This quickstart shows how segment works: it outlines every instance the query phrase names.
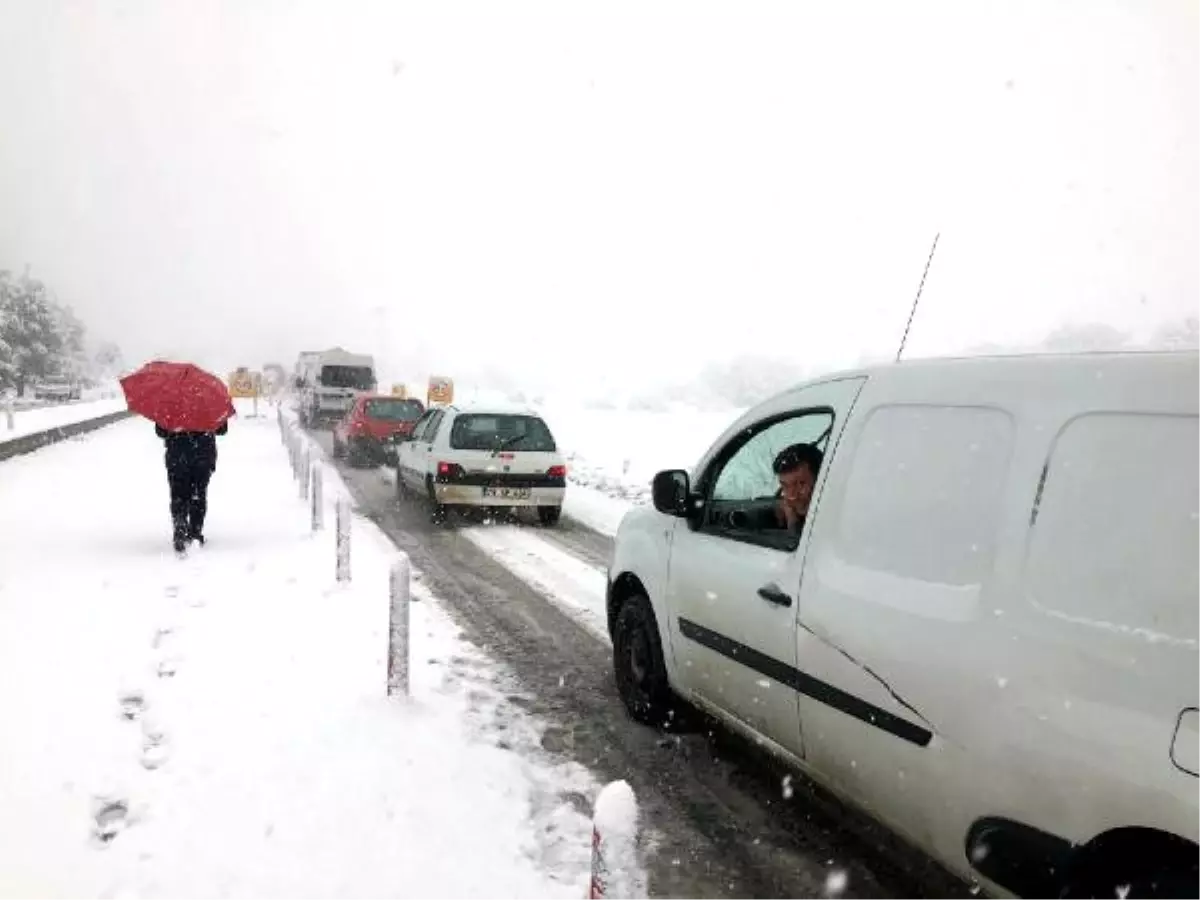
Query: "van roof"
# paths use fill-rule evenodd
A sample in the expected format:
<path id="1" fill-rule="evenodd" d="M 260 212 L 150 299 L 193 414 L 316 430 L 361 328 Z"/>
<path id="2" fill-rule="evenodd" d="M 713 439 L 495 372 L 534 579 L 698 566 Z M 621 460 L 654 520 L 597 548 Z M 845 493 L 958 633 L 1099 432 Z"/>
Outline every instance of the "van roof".
<path id="1" fill-rule="evenodd" d="M 947 357 L 919 358 L 826 372 L 792 385 L 788 389 L 851 377 L 866 376 L 875 378 L 929 374 L 947 375 L 957 371 L 974 374 L 996 374 L 1008 369 L 1023 371 L 1043 369 L 1048 373 L 1066 369 L 1097 367 L 1151 366 L 1165 364 L 1178 364 L 1190 360 L 1194 365 L 1200 357 L 1200 352 L 1194 349 L 1176 350 L 1091 351 L 1067 353 L 1024 353 Z"/>

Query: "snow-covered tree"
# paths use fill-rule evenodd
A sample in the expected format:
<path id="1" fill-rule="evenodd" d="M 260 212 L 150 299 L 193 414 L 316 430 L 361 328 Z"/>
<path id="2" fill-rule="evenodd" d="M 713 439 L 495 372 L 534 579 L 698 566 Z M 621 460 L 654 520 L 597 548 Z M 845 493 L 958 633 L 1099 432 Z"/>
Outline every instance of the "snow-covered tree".
<path id="1" fill-rule="evenodd" d="M 28 271 L 20 278 L 14 278 L 9 271 L 0 271 L 0 377 L 21 392 L 29 381 L 62 371 L 65 363 L 64 352 L 70 353 L 82 341 L 83 327 L 69 310 L 64 311 L 51 300 L 42 282 L 29 276 Z"/>
<path id="2" fill-rule="evenodd" d="M 1200 347 L 1200 319 L 1194 316 L 1190 316 L 1178 321 L 1166 323 L 1157 329 L 1151 342 L 1154 349 L 1172 350 L 1193 349 Z"/>
<path id="3" fill-rule="evenodd" d="M 1054 353 L 1070 353 L 1120 350 L 1128 348 L 1132 336 L 1105 323 L 1088 323 L 1063 325 L 1053 331 L 1041 342 L 1040 349 Z"/>
<path id="4" fill-rule="evenodd" d="M 119 347 L 111 341 L 102 341 L 96 347 L 91 360 L 93 377 L 100 379 L 112 378 L 118 375 L 124 367 L 123 354 Z"/>

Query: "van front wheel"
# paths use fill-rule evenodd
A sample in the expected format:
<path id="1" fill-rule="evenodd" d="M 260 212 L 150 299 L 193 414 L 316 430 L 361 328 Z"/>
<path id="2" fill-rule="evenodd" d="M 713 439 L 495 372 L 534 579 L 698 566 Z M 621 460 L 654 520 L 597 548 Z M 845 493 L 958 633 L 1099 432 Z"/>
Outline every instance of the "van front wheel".
<path id="1" fill-rule="evenodd" d="M 669 725 L 674 715 L 675 698 L 669 686 L 656 619 L 649 601 L 644 595 L 634 594 L 626 599 L 619 611 L 613 632 L 613 651 L 614 675 L 618 692 L 632 718 L 646 725 L 661 727 Z"/>

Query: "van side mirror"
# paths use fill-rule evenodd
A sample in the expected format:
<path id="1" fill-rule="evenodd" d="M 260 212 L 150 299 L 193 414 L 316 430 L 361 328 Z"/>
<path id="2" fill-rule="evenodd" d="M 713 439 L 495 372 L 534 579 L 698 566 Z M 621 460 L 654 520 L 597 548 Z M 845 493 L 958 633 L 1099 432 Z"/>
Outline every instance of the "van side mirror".
<path id="1" fill-rule="evenodd" d="M 690 481 L 688 473 L 683 470 L 664 470 L 655 475 L 652 484 L 652 498 L 655 509 L 662 513 L 677 517 L 685 517 L 688 513 L 688 504 L 690 493 Z"/>

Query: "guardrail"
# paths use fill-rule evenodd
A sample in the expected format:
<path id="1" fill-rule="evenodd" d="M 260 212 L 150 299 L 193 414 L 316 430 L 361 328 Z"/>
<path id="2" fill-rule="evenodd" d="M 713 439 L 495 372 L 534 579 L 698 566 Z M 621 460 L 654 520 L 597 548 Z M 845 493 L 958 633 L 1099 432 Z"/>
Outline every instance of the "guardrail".
<path id="1" fill-rule="evenodd" d="M 7 440 L 2 440 L 4 434 L 0 431 L 0 461 L 31 452 L 51 444 L 90 432 L 130 417 L 134 414 L 127 409 L 89 419 L 54 427 Z"/>

